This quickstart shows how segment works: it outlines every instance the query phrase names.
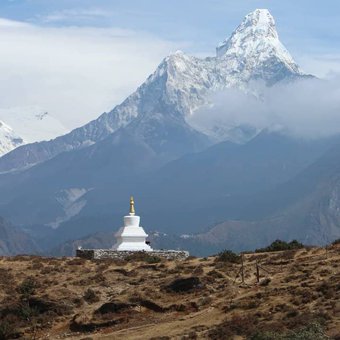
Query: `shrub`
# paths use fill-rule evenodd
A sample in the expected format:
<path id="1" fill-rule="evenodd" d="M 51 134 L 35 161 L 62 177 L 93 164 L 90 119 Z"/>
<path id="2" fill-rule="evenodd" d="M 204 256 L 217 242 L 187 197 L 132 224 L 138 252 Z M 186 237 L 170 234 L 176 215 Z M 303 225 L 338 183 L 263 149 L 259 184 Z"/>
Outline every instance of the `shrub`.
<path id="1" fill-rule="evenodd" d="M 224 275 L 216 270 L 212 270 L 208 272 L 207 275 L 212 277 L 218 279 L 224 278 Z"/>
<path id="2" fill-rule="evenodd" d="M 260 286 L 268 286 L 271 281 L 271 279 L 270 278 L 266 278 L 260 281 Z"/>
<path id="3" fill-rule="evenodd" d="M 24 320 L 26 320 L 28 321 L 39 314 L 39 312 L 36 307 L 33 307 L 28 304 L 30 303 L 21 303 L 18 307 L 17 311 L 17 315 Z"/>
<path id="4" fill-rule="evenodd" d="M 75 258 L 67 262 L 67 265 L 84 265 L 86 261 L 84 258 Z"/>
<path id="5" fill-rule="evenodd" d="M 331 245 L 335 245 L 340 244 L 340 238 L 338 239 L 337 239 L 331 243 L 333 244 Z"/>
<path id="6" fill-rule="evenodd" d="M 84 294 L 84 300 L 89 303 L 94 303 L 99 301 L 99 298 L 96 292 L 90 288 L 86 290 Z"/>
<path id="7" fill-rule="evenodd" d="M 241 261 L 241 256 L 237 254 L 230 250 L 223 250 L 223 251 L 218 254 L 217 253 L 216 261 L 219 262 L 236 263 L 240 263 Z"/>
<path id="8" fill-rule="evenodd" d="M 12 285 L 14 280 L 14 278 L 12 274 L 6 269 L 0 268 L 0 285 L 6 287 L 6 288 Z"/>
<path id="9" fill-rule="evenodd" d="M 19 285 L 17 289 L 19 293 L 20 293 L 22 298 L 27 299 L 31 296 L 34 295 L 36 289 L 38 285 L 35 279 L 31 277 L 28 277 Z"/>
<path id="10" fill-rule="evenodd" d="M 275 240 L 275 241 L 270 244 L 270 245 L 264 248 L 260 248 L 255 250 L 255 252 L 271 252 L 287 250 L 300 249 L 304 247 L 304 245 L 296 240 L 290 241 L 292 242 L 287 242 L 280 240 Z"/>
<path id="11" fill-rule="evenodd" d="M 1 320 L 0 321 L 0 339 L 14 339 L 19 338 L 19 333 L 17 329 L 18 320 L 16 316 L 12 315 L 8 315 Z"/>
<path id="12" fill-rule="evenodd" d="M 31 267 L 32 270 L 40 270 L 44 268 L 44 265 L 43 264 L 38 262 L 34 262 Z"/>
<path id="13" fill-rule="evenodd" d="M 256 326 L 256 318 L 251 316 L 247 316 L 243 317 L 239 315 L 234 315 L 231 320 L 226 320 L 220 324 L 210 330 L 208 334 L 209 339 L 232 339 L 236 335 L 243 336 L 247 336 L 254 333 Z"/>
<path id="14" fill-rule="evenodd" d="M 12 339 L 14 338 L 14 336 L 17 332 L 16 328 L 15 323 L 16 320 L 11 320 L 11 318 L 9 317 L 5 318 L 7 319 L 0 320 L 0 338 L 1 340 Z"/>
<path id="15" fill-rule="evenodd" d="M 316 291 L 322 294 L 325 298 L 329 299 L 333 297 L 335 292 L 334 289 L 329 282 L 325 281 L 323 281 L 320 285 L 316 287 Z"/>

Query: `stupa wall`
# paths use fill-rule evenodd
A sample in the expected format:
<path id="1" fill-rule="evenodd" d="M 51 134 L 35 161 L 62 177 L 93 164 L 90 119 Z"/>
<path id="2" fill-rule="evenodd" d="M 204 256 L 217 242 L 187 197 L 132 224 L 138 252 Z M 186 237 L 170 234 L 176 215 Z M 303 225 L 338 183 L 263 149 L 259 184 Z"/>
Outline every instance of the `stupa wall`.
<path id="1" fill-rule="evenodd" d="M 87 259 L 119 259 L 123 260 L 128 257 L 134 253 L 138 253 L 138 251 L 120 251 L 109 249 L 77 249 L 76 256 Z M 189 255 L 189 251 L 175 250 L 155 250 L 151 251 L 144 252 L 151 256 L 156 256 L 167 259 L 172 260 L 182 260 L 186 259 Z"/>

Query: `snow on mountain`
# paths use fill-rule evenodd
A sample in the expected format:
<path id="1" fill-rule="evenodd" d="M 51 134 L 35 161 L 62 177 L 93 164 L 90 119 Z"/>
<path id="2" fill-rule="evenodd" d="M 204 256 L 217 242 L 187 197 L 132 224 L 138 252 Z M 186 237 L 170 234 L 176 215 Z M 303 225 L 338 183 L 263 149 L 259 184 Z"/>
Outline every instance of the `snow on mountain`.
<path id="1" fill-rule="evenodd" d="M 0 108 L 0 118 L 12 127 L 19 136 L 23 139 L 25 143 L 30 143 L 48 140 L 67 133 L 68 131 L 62 124 L 47 111 L 37 106 L 30 106 L 28 107 L 22 107 Z"/>
<path id="2" fill-rule="evenodd" d="M 216 49 L 216 58 L 214 58 L 214 69 L 225 82 L 222 86 L 217 87 L 218 91 L 227 88 L 232 88 L 240 89 L 258 98 L 261 94 L 259 89 L 255 89 L 249 84 L 253 81 L 261 80 L 268 86 L 270 86 L 283 80 L 288 81 L 312 76 L 304 74 L 291 55 L 280 41 L 276 28 L 274 19 L 267 9 L 256 9 L 255 11 L 247 15 L 230 37 L 218 45 Z M 224 119 L 208 117 L 210 109 L 214 109 L 214 103 L 206 101 L 204 111 L 205 116 L 203 120 L 201 115 L 193 115 L 187 118 L 188 123 L 196 129 L 209 136 L 216 142 L 225 140 L 229 140 L 238 143 L 243 143 L 256 135 L 260 131 L 253 126 L 245 125 L 240 125 L 236 122 L 228 121 Z"/>
<path id="3" fill-rule="evenodd" d="M 231 37 L 220 43 L 216 49 L 217 58 L 223 62 L 228 64 L 228 71 L 231 73 L 242 74 L 243 79 L 248 80 L 255 76 L 260 76 L 259 71 L 264 67 L 268 68 L 274 63 L 278 63 L 285 67 L 285 72 L 290 72 L 293 74 L 303 74 L 299 67 L 295 62 L 291 55 L 280 41 L 276 28 L 274 19 L 267 9 L 256 9 L 255 11 L 247 15 L 231 36 Z"/>
<path id="4" fill-rule="evenodd" d="M 0 171 L 8 171 L 33 165 L 54 157 L 59 153 L 82 148 L 102 140 L 112 133 L 121 128 L 128 128 L 130 133 L 138 136 L 157 152 L 169 154 L 173 158 L 188 152 L 196 151 L 207 144 L 205 132 L 215 139 L 214 129 L 209 129 L 199 133 L 196 127 L 190 126 L 190 119 L 197 109 L 208 103 L 212 93 L 231 87 L 240 88 L 246 90 L 250 80 L 261 79 L 268 85 L 272 85 L 281 80 L 289 80 L 305 76 L 280 42 L 276 31 L 274 19 L 267 10 L 256 10 L 246 17 L 230 38 L 217 47 L 217 56 L 202 59 L 186 55 L 182 52 L 177 52 L 165 58 L 151 76 L 131 95 L 121 104 L 117 106 L 110 112 L 102 114 L 99 118 L 67 134 L 49 142 L 25 145 L 18 148 L 0 159 Z M 243 137 L 243 130 L 238 132 L 239 127 L 232 127 L 236 132 L 229 133 L 230 128 L 226 128 L 218 131 L 219 139 L 239 134 Z"/>
<path id="5" fill-rule="evenodd" d="M 0 155 L 2 155 L 12 150 L 20 145 L 24 143 L 23 139 L 16 134 L 11 127 L 4 123 L 4 122 L 0 121 Z"/>

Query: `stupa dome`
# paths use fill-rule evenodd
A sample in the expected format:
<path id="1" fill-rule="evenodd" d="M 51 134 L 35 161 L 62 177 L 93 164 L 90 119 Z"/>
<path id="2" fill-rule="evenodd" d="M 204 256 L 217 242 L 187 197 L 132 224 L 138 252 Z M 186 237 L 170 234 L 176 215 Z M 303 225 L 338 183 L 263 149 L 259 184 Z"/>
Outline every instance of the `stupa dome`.
<path id="1" fill-rule="evenodd" d="M 144 230 L 140 225 L 140 216 L 135 215 L 135 211 L 134 200 L 132 196 L 130 199 L 130 212 L 128 216 L 124 216 L 124 226 L 119 229 L 115 236 L 117 240 L 116 244 L 112 248 L 113 250 L 124 251 L 152 251 L 152 249 L 146 242 L 147 235 Z"/>

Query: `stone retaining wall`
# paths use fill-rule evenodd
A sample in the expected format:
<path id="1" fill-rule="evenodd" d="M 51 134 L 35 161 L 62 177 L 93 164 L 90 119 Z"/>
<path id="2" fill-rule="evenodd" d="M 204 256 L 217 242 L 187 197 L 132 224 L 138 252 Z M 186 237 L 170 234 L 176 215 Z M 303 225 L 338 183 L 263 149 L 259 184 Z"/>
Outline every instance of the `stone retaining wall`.
<path id="1" fill-rule="evenodd" d="M 108 249 L 77 249 L 76 256 L 87 259 L 124 259 L 134 253 L 136 252 L 131 251 L 119 251 Z M 155 250 L 146 252 L 149 256 L 156 256 L 167 259 L 172 260 L 182 260 L 186 259 L 189 255 L 189 251 L 165 250 Z"/>

